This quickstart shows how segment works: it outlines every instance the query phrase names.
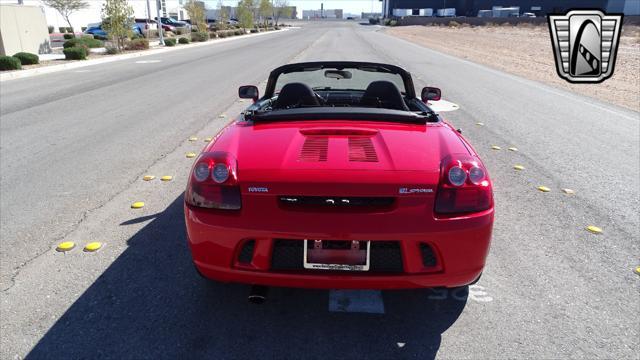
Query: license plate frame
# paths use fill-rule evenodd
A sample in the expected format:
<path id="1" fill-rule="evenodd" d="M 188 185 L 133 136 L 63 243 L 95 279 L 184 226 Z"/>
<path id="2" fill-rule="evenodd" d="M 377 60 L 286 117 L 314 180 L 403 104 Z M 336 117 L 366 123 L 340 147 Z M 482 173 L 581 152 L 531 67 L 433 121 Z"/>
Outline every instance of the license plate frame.
<path id="1" fill-rule="evenodd" d="M 366 257 L 365 264 L 347 264 L 325 263 L 312 262 L 308 261 L 308 241 L 317 241 L 315 240 L 304 239 L 303 249 L 304 247 L 303 256 L 303 266 L 305 269 L 316 270 L 323 270 L 346 271 L 361 271 L 359 272 L 369 271 L 371 260 L 370 262 L 371 241 L 359 241 L 359 246 L 366 243 Z M 353 250 L 339 250 L 342 251 L 355 251 Z"/>

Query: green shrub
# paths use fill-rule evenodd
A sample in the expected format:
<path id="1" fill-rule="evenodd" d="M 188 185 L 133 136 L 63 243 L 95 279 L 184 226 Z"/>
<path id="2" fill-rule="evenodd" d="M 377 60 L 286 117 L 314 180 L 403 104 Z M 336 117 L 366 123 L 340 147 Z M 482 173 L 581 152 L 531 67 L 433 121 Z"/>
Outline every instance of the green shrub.
<path id="1" fill-rule="evenodd" d="M 19 70 L 22 68 L 20 60 L 17 58 L 9 56 L 0 56 L 0 71 L 9 70 Z"/>
<path id="2" fill-rule="evenodd" d="M 64 39 L 72 39 L 76 36 L 74 34 L 66 33 L 64 34 L 63 35 Z"/>
<path id="3" fill-rule="evenodd" d="M 174 38 L 165 38 L 164 41 L 165 46 L 172 47 L 176 45 L 176 39 Z"/>
<path id="4" fill-rule="evenodd" d="M 459 27 L 460 25 L 461 24 L 456 21 L 449 21 L 448 26 L 451 27 Z"/>
<path id="5" fill-rule="evenodd" d="M 63 45 L 64 48 L 76 47 L 80 45 L 84 45 L 89 48 L 99 48 L 104 46 L 103 41 L 94 38 L 90 36 L 83 36 L 79 38 L 73 38 L 66 41 Z"/>
<path id="6" fill-rule="evenodd" d="M 392 20 L 388 23 L 390 24 L 388 25 L 392 27 L 397 25 L 397 21 L 396 20 Z"/>
<path id="7" fill-rule="evenodd" d="M 214 39 L 217 38 L 217 33 L 213 31 L 211 32 L 209 32 L 209 37 L 210 39 Z"/>
<path id="8" fill-rule="evenodd" d="M 49 34 L 53 33 L 54 29 L 54 27 L 52 26 L 48 26 L 48 32 Z"/>
<path id="9" fill-rule="evenodd" d="M 77 47 L 73 47 L 65 48 L 63 51 L 66 60 L 85 60 L 88 52 L 86 47 L 78 46 Z"/>
<path id="10" fill-rule="evenodd" d="M 66 33 L 66 27 L 60 27 L 58 28 L 60 33 Z"/>
<path id="11" fill-rule="evenodd" d="M 68 33 L 74 33 L 74 29 L 71 27 L 66 27 L 67 34 Z"/>
<path id="12" fill-rule="evenodd" d="M 119 53 L 119 49 L 117 47 L 111 46 L 107 46 L 106 49 L 106 54 L 111 55 L 117 54 Z"/>
<path id="13" fill-rule="evenodd" d="M 178 42 L 181 44 L 188 44 L 190 42 L 188 38 L 184 37 L 180 37 L 182 38 L 179 38 Z"/>
<path id="14" fill-rule="evenodd" d="M 257 33 L 260 31 L 257 29 L 252 29 L 251 28 L 250 33 Z"/>
<path id="15" fill-rule="evenodd" d="M 208 33 L 200 32 L 194 32 L 196 33 L 191 33 L 191 40 L 194 42 L 203 42 L 208 40 L 209 36 L 209 34 Z"/>
<path id="16" fill-rule="evenodd" d="M 23 65 L 28 65 L 37 64 L 39 63 L 39 59 L 38 55 L 26 52 L 20 52 L 13 55 L 13 57 L 17 58 L 21 63 Z"/>
<path id="17" fill-rule="evenodd" d="M 235 29 L 235 35 L 242 35 L 246 34 L 245 30 L 241 29 L 237 29 L 236 31 Z"/>
<path id="18" fill-rule="evenodd" d="M 221 31 L 223 32 L 218 32 L 217 34 L 219 38 L 224 38 L 228 37 L 228 33 L 225 31 Z"/>
<path id="19" fill-rule="evenodd" d="M 130 50 L 142 50 L 149 49 L 149 41 L 146 39 L 142 38 L 138 38 L 130 41 L 125 44 L 125 49 Z"/>

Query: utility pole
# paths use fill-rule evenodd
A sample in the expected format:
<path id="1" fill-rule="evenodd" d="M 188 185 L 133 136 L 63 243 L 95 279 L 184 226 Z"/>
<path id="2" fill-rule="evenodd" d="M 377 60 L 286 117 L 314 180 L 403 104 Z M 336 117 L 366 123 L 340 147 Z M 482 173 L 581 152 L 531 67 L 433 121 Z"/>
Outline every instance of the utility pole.
<path id="1" fill-rule="evenodd" d="M 159 38 L 159 45 L 164 45 L 163 32 L 161 18 L 160 10 L 161 4 L 161 0 L 156 0 L 157 10 L 157 20 L 156 18 L 158 32 Z"/>

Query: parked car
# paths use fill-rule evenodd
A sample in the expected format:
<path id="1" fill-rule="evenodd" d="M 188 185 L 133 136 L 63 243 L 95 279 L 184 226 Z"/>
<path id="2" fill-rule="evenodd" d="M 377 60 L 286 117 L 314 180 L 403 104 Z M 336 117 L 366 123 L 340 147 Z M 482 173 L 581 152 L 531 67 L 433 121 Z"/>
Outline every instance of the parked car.
<path id="1" fill-rule="evenodd" d="M 529 12 L 524 12 L 526 13 L 522 13 L 521 17 L 525 17 L 534 18 L 537 16 L 533 13 Z"/>
<path id="2" fill-rule="evenodd" d="M 489 250 L 494 216 L 492 184 L 487 171 L 479 156 L 466 139 L 429 106 L 440 99 L 441 91 L 433 87 L 424 87 L 418 99 L 410 74 L 402 68 L 388 64 L 340 61 L 288 64 L 271 71 L 264 95 L 260 97 L 256 85 L 240 86 L 239 96 L 254 101 L 236 120 L 229 123 L 200 153 L 190 172 L 184 198 L 184 209 L 188 244 L 197 270 L 205 277 L 225 282 L 237 282 L 255 285 L 253 296 L 258 301 L 266 286 L 319 288 L 384 289 L 441 287 L 455 288 L 475 283 L 481 276 Z"/>
<path id="3" fill-rule="evenodd" d="M 163 25 L 163 29 L 165 24 L 173 28 L 173 30 L 166 30 L 169 31 L 174 31 L 178 28 L 186 28 L 189 32 L 191 29 L 191 24 L 188 23 L 183 21 L 178 21 L 172 18 L 168 17 L 161 17 L 161 22 Z M 157 16 L 155 19 L 157 20 Z"/>
<path id="4" fill-rule="evenodd" d="M 84 32 L 84 34 L 89 34 L 94 36 L 94 38 L 104 40 L 108 39 L 108 35 L 106 31 L 102 29 L 102 23 L 94 23 L 89 25 L 88 23 L 87 28 Z M 134 23 L 131 28 L 132 31 L 135 35 L 144 36 L 140 28 Z"/>
<path id="5" fill-rule="evenodd" d="M 155 20 L 149 19 L 140 18 L 136 18 L 135 20 L 135 24 L 139 29 L 142 34 L 145 30 L 157 30 L 157 23 Z"/>

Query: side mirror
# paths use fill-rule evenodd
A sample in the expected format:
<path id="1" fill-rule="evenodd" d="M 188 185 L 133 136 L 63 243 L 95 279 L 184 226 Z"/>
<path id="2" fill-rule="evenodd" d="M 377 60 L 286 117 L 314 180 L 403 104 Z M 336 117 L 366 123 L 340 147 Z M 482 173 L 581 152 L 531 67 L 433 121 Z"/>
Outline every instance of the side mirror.
<path id="1" fill-rule="evenodd" d="M 246 85 L 244 86 L 240 86 L 239 89 L 238 94 L 239 92 L 239 97 L 245 99 L 252 99 L 254 102 L 258 100 L 259 96 L 259 91 L 257 87 L 258 86 L 250 85 Z"/>
<path id="2" fill-rule="evenodd" d="M 428 101 L 439 101 L 441 98 L 441 91 L 439 88 L 431 87 L 425 87 L 422 89 L 421 96 L 421 100 L 425 103 Z"/>

